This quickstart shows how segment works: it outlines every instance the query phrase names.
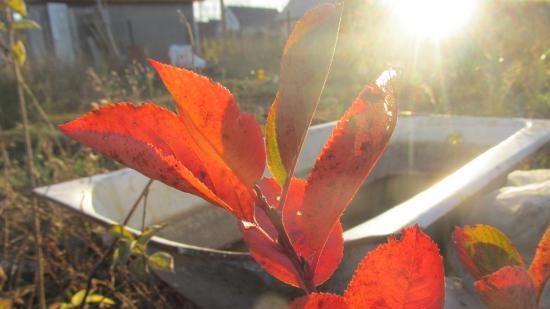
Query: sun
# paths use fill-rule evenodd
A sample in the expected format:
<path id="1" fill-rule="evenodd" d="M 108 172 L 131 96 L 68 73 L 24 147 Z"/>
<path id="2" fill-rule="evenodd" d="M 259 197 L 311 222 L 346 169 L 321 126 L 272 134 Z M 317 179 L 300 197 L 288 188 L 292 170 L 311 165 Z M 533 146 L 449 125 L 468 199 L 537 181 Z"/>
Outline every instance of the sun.
<path id="1" fill-rule="evenodd" d="M 465 25 L 472 16 L 475 11 L 477 0 L 386 0 L 385 2 L 392 7 L 399 22 L 405 31 L 410 32 L 420 38 L 437 39 L 443 38 L 452 34 Z"/>

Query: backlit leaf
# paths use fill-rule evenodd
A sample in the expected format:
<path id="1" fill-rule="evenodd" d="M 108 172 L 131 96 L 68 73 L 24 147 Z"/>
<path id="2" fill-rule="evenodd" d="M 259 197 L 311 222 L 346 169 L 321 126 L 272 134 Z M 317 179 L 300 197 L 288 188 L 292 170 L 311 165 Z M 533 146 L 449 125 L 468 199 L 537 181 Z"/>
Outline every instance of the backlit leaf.
<path id="1" fill-rule="evenodd" d="M 120 225 L 113 225 L 109 228 L 108 233 L 114 236 L 119 237 L 130 240 L 134 240 L 134 235 L 127 229 L 124 226 Z"/>
<path id="2" fill-rule="evenodd" d="M 529 272 L 533 280 L 535 288 L 537 292 L 538 299 L 539 299 L 550 276 L 550 225 L 545 232 L 537 247 L 533 261 L 529 269 Z"/>
<path id="3" fill-rule="evenodd" d="M 506 266 L 494 273 L 484 277 L 474 283 L 477 291 L 481 298 L 487 305 L 491 309 L 538 309 L 535 288 L 533 282 L 528 273 L 523 267 L 513 266 Z"/>
<path id="4" fill-rule="evenodd" d="M 149 263 L 155 267 L 161 269 L 173 272 L 174 270 L 174 261 L 173 257 L 169 253 L 161 251 L 157 252 L 156 252 L 150 256 L 148 258 Z"/>
<path id="5" fill-rule="evenodd" d="M 16 30 L 26 30 L 37 29 L 41 29 L 40 25 L 36 22 L 32 20 L 25 19 L 23 20 L 19 20 L 14 22 L 13 24 L 13 28 Z"/>
<path id="6" fill-rule="evenodd" d="M 141 234 L 139 235 L 138 240 L 137 240 L 139 244 L 144 246 L 145 245 L 149 242 L 152 237 L 156 235 L 159 231 L 166 227 L 166 224 L 158 224 L 150 226 L 149 226 L 145 228 Z"/>
<path id="7" fill-rule="evenodd" d="M 189 132 L 199 144 L 201 148 L 206 149 L 207 145 L 213 149 L 245 184 L 251 185 L 255 184 L 264 172 L 265 164 L 265 148 L 260 127 L 255 118 L 251 114 L 241 112 L 231 93 L 224 87 L 205 77 L 188 70 L 182 69 L 150 60 L 167 88 L 175 100 L 179 118 L 185 123 Z"/>
<path id="8" fill-rule="evenodd" d="M 23 16 L 26 16 L 27 14 L 27 9 L 24 0 L 7 0 L 7 3 L 10 8 L 16 12 Z"/>
<path id="9" fill-rule="evenodd" d="M 13 44 L 12 49 L 13 54 L 19 66 L 23 66 L 26 61 L 27 58 L 26 49 L 22 41 L 19 40 Z"/>
<path id="10" fill-rule="evenodd" d="M 277 231 L 269 219 L 264 210 L 258 207 L 255 213 L 258 225 L 241 224 L 241 229 L 245 240 L 252 256 L 264 269 L 278 279 L 288 284 L 298 287 L 303 287 L 298 272 L 291 261 L 285 253 L 278 241 L 279 237 Z M 321 255 L 321 260 L 316 269 L 309 265 L 314 285 L 319 285 L 326 281 L 333 273 L 341 261 L 343 253 L 343 248 L 342 227 L 339 222 L 334 228 L 329 237 L 326 248 Z M 280 186 L 272 179 L 262 179 L 259 184 L 265 197 L 270 204 L 275 206 L 276 211 L 279 205 L 278 198 L 281 192 Z M 303 195 L 305 184 L 303 180 L 294 179 L 291 188 L 287 202 L 300 202 Z"/>
<path id="11" fill-rule="evenodd" d="M 286 309 L 348 309 L 347 305 L 344 298 L 338 295 L 326 293 L 314 293 L 298 298 L 292 301 Z"/>
<path id="12" fill-rule="evenodd" d="M 185 124 L 177 115 L 161 107 L 148 103 L 136 107 L 126 103 L 121 103 L 106 106 L 88 113 L 75 120 L 60 126 L 61 130 L 70 137 L 136 170 L 153 179 L 158 180 L 177 189 L 197 195 L 231 212 L 241 219 L 249 221 L 253 220 L 254 193 L 251 187 L 240 179 L 214 150 L 199 136 L 189 130 L 189 125 Z"/>
<path id="13" fill-rule="evenodd" d="M 266 140 L 268 156 L 268 165 L 272 174 L 281 185 L 292 175 L 288 175 L 295 165 L 307 131 L 320 98 L 328 74 L 335 49 L 337 39 L 341 13 L 341 5 L 324 4 L 308 11 L 297 23 L 288 39 L 283 52 L 281 63 L 279 88 L 275 99 L 270 110 L 266 130 Z"/>
<path id="14" fill-rule="evenodd" d="M 304 197 L 302 204 L 292 203 L 287 203 L 283 211 L 283 217 L 286 230 L 292 236 L 293 244 L 298 252 L 309 260 L 314 266 L 330 232 L 384 151 L 396 124 L 397 116 L 397 108 L 390 83 L 394 73 L 389 71 L 384 73 L 376 84 L 366 86 L 344 115 L 338 122 L 328 142 L 324 147 L 307 179 Z"/>
<path id="15" fill-rule="evenodd" d="M 457 253 L 460 259 L 469 272 L 477 279 L 490 274 L 505 266 L 525 266 L 523 259 L 511 242 L 500 230 L 488 225 L 477 225 L 472 227 L 466 226 L 462 229 L 457 227 L 453 235 L 453 239 Z"/>
<path id="16" fill-rule="evenodd" d="M 416 226 L 404 230 L 401 240 L 389 238 L 388 243 L 380 246 L 368 254 L 359 265 L 344 295 L 350 309 L 378 308 L 383 309 L 443 309 L 444 291 L 444 278 L 442 258 L 436 244 Z"/>
<path id="17" fill-rule="evenodd" d="M 84 300 L 84 297 L 86 293 L 86 291 L 87 290 L 83 289 L 74 294 L 71 298 L 71 305 L 75 306 L 79 306 Z"/>
<path id="18" fill-rule="evenodd" d="M 93 294 L 86 297 L 86 303 L 91 303 L 100 304 L 104 306 L 110 306 L 115 304 L 114 300 L 111 299 L 102 295 L 97 294 Z"/>
<path id="19" fill-rule="evenodd" d="M 124 241 L 122 241 L 118 247 L 117 247 L 113 253 L 113 262 L 112 266 L 114 267 L 116 265 L 122 264 L 126 264 L 132 252 L 133 247 L 132 247 L 131 243 Z"/>

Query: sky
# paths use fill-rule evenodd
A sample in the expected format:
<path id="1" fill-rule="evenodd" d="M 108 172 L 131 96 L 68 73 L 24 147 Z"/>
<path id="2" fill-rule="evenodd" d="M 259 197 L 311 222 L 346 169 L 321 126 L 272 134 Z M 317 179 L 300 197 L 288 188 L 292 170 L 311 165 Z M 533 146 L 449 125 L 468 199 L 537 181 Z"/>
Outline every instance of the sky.
<path id="1" fill-rule="evenodd" d="M 217 18 L 219 15 L 219 0 L 205 0 L 202 2 L 195 2 L 195 14 L 198 19 L 205 20 L 212 18 Z M 264 7 L 275 8 L 281 11 L 289 0 L 224 0 L 225 5 L 240 5 L 249 6 Z"/>

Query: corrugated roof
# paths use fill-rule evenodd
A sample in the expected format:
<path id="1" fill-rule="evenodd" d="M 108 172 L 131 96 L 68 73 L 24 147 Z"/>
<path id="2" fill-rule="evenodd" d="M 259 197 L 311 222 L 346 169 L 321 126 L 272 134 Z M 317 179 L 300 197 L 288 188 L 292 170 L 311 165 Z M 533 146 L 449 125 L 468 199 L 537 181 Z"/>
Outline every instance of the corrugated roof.
<path id="1" fill-rule="evenodd" d="M 241 27 L 254 28 L 259 28 L 264 27 L 268 25 L 273 22 L 278 13 L 277 9 L 267 8 L 252 7 L 238 6 L 228 6 L 227 8 L 231 10 L 240 23 Z"/>
<path id="2" fill-rule="evenodd" d="M 320 4 L 327 3 L 332 3 L 339 2 L 339 0 L 290 0 L 286 7 L 283 10 L 277 17 L 277 20 L 281 21 L 289 18 L 293 20 L 299 18 L 304 15 L 307 11 Z"/>

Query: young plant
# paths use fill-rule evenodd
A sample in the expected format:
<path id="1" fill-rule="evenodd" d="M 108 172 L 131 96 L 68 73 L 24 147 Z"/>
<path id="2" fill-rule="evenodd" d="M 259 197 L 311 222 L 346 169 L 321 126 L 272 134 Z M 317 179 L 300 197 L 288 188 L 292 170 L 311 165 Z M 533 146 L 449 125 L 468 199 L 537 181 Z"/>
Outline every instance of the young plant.
<path id="1" fill-rule="evenodd" d="M 176 113 L 150 103 L 135 106 L 128 103 L 112 104 L 91 112 L 60 127 L 65 134 L 141 172 L 174 188 L 197 195 L 238 217 L 243 235 L 252 256 L 265 270 L 280 280 L 311 293 L 330 277 L 340 263 L 343 253 L 343 232 L 339 218 L 385 149 L 396 124 L 397 107 L 391 84 L 395 71 L 385 71 L 376 82 L 366 86 L 339 121 L 306 179 L 298 179 L 294 174 L 297 160 L 328 75 L 338 36 L 342 5 L 326 4 L 313 9 L 298 21 L 283 51 L 279 88 L 267 120 L 265 147 L 259 124 L 251 115 L 241 112 L 231 93 L 227 89 L 203 76 L 151 60 L 150 61 L 176 102 Z M 387 254 L 402 262 L 405 268 L 422 264 L 424 250 L 411 244 L 426 238 L 416 228 L 406 231 L 402 243 L 392 240 L 376 254 Z M 441 284 L 435 284 L 436 293 L 430 305 L 414 308 L 441 308 Z M 413 301 L 417 295 L 396 283 L 404 278 L 395 272 L 396 293 L 412 293 L 405 302 Z M 361 279 L 350 287 L 354 291 L 377 294 L 383 290 L 370 290 Z M 434 267 L 426 267 L 428 277 L 442 278 L 440 257 Z M 273 178 L 262 178 L 266 159 Z M 380 260 L 375 255 L 363 264 Z M 357 275 L 375 280 L 376 276 Z M 387 284 L 390 278 L 378 278 Z"/>
<path id="2" fill-rule="evenodd" d="M 533 309 L 539 308 L 540 299 L 546 283 L 550 275 L 550 225 L 547 229 L 537 247 L 532 264 L 527 268 L 521 255 L 504 233 L 494 227 L 486 225 L 478 225 L 471 227 L 466 225 L 463 229 L 456 227 L 453 237 L 458 256 L 468 271 L 476 280 L 474 284 L 479 296 L 491 309 L 510 309 L 514 308 Z"/>
<path id="3" fill-rule="evenodd" d="M 145 228 L 137 238 L 127 229 L 123 226 L 119 225 L 114 225 L 109 228 L 109 233 L 114 236 L 119 238 L 120 243 L 113 253 L 113 262 L 112 267 L 121 264 L 126 264 L 131 257 L 137 261 L 136 264 L 144 266 L 144 269 L 147 273 L 149 265 L 156 268 L 173 272 L 174 268 L 174 263 L 173 258 L 169 253 L 162 251 L 158 251 L 150 255 L 147 252 L 147 246 L 152 237 L 158 233 L 165 225 L 155 225 Z"/>

